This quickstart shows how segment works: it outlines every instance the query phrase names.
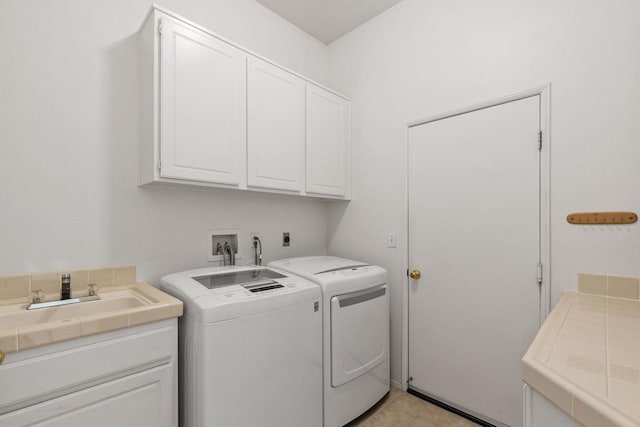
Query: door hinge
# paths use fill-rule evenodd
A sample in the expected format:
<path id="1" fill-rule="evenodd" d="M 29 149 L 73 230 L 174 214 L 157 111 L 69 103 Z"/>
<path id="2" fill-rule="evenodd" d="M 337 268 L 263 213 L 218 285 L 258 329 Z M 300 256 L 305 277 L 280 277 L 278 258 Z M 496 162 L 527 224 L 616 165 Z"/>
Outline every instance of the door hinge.
<path id="1" fill-rule="evenodd" d="M 160 172 L 161 170 L 161 161 L 159 158 L 157 161 L 157 168 Z"/>
<path id="2" fill-rule="evenodd" d="M 162 21 L 159 21 L 158 28 L 158 34 L 161 35 L 162 35 Z"/>
<path id="3" fill-rule="evenodd" d="M 413 377 L 411 376 L 409 376 L 407 380 L 407 384 L 409 384 L 412 380 L 413 382 Z"/>
<path id="4" fill-rule="evenodd" d="M 542 130 L 539 130 L 538 135 L 538 150 L 540 151 L 542 148 L 542 139 L 543 135 Z"/>
<path id="5" fill-rule="evenodd" d="M 543 267 L 542 263 L 538 263 L 537 268 L 537 282 L 540 286 L 542 284 L 543 280 Z"/>

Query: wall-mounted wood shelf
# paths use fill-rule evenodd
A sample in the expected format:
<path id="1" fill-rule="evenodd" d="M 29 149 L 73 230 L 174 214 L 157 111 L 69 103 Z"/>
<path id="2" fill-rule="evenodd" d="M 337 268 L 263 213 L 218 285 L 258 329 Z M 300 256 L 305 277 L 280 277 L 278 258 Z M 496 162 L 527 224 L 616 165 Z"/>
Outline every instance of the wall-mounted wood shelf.
<path id="1" fill-rule="evenodd" d="M 637 214 L 633 212 L 581 212 L 579 213 L 572 213 L 567 216 L 567 222 L 571 224 L 584 225 L 603 225 L 614 224 L 618 225 L 623 224 L 631 224 L 637 222 L 638 218 Z"/>

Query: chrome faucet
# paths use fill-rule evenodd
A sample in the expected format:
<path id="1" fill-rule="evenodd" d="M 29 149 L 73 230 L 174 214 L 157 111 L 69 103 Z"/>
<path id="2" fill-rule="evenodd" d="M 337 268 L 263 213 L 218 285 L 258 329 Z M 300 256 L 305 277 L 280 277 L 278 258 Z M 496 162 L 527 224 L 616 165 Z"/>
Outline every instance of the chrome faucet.
<path id="1" fill-rule="evenodd" d="M 224 265 L 227 265 L 226 260 L 226 254 L 229 254 L 229 265 L 235 265 L 235 251 L 233 247 L 233 245 L 229 245 L 229 243 L 225 242 L 224 246 L 223 261 Z"/>
<path id="2" fill-rule="evenodd" d="M 88 284 L 88 296 L 71 298 L 70 293 L 71 293 L 70 286 L 70 274 L 62 274 L 61 292 L 61 296 L 60 300 L 42 302 L 43 293 L 42 290 L 36 290 L 32 292 L 32 303 L 26 308 L 29 310 L 52 307 L 56 307 L 84 302 L 100 300 L 101 299 L 99 295 L 97 295 L 98 287 L 96 284 Z"/>

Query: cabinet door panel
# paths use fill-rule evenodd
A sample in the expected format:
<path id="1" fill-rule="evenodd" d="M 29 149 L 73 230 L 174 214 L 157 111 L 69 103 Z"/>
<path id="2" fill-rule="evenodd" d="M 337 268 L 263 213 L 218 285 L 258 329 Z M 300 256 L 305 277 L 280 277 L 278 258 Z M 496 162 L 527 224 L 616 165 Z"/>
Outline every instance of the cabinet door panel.
<path id="1" fill-rule="evenodd" d="M 164 327 L 111 339 L 99 340 L 70 349 L 55 351 L 25 360 L 0 365 L 0 384 L 11 384 L 0 393 L 0 413 L 29 405 L 49 396 L 62 394 L 85 387 L 89 384 L 102 382 L 128 371 L 142 370 L 146 366 L 163 363 L 170 360 L 174 351 L 175 327 Z M 24 378 L 34 378 L 34 381 L 24 381 Z M 107 360 L 109 363 L 101 363 L 100 360 Z M 89 364 L 88 361 L 97 361 Z"/>
<path id="2" fill-rule="evenodd" d="M 257 58 L 249 57 L 248 65 L 248 185 L 252 186 L 277 189 L 299 191 L 303 189 L 304 172 L 305 114 L 305 82 L 296 76 Z"/>
<path id="3" fill-rule="evenodd" d="M 580 427 L 580 424 L 563 411 L 532 388 L 525 384 L 523 387 L 524 409 L 524 427 Z"/>
<path id="4" fill-rule="evenodd" d="M 87 426 L 98 427 L 127 426 L 152 427 L 172 427 L 176 418 L 173 412 L 175 398 L 173 391 L 174 365 L 169 364 L 70 394 L 0 416 L 0 426 L 14 426 L 81 427 Z"/>
<path id="5" fill-rule="evenodd" d="M 340 196 L 348 196 L 348 190 L 350 170 L 350 105 L 348 101 L 320 88 L 307 83 L 307 103 L 306 120 L 307 124 L 306 159 L 306 192 Z"/>
<path id="6" fill-rule="evenodd" d="M 213 37 L 165 17 L 162 21 L 161 52 L 161 128 L 160 132 L 161 146 L 161 176 L 227 184 L 240 185 L 244 174 L 244 157 L 246 137 L 246 55 L 240 50 Z"/>

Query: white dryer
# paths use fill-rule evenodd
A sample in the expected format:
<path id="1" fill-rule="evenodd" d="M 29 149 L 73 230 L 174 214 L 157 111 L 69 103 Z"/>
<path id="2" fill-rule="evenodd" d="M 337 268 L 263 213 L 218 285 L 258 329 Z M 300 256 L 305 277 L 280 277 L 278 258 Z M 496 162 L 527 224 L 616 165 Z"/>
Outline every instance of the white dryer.
<path id="1" fill-rule="evenodd" d="M 292 258 L 271 262 L 269 266 L 295 274 L 320 285 L 323 295 L 324 427 L 343 426 L 363 413 L 383 397 L 390 389 L 389 360 L 389 299 L 387 287 L 387 272 L 383 268 L 348 259 L 326 256 Z"/>
<path id="2" fill-rule="evenodd" d="M 180 403 L 180 425 L 185 427 L 226 426 L 231 427 L 322 426 L 322 304 L 320 288 L 315 284 L 290 274 L 263 267 L 213 267 L 168 275 L 162 278 L 162 289 L 184 301 L 184 314 L 179 323 Z"/>

